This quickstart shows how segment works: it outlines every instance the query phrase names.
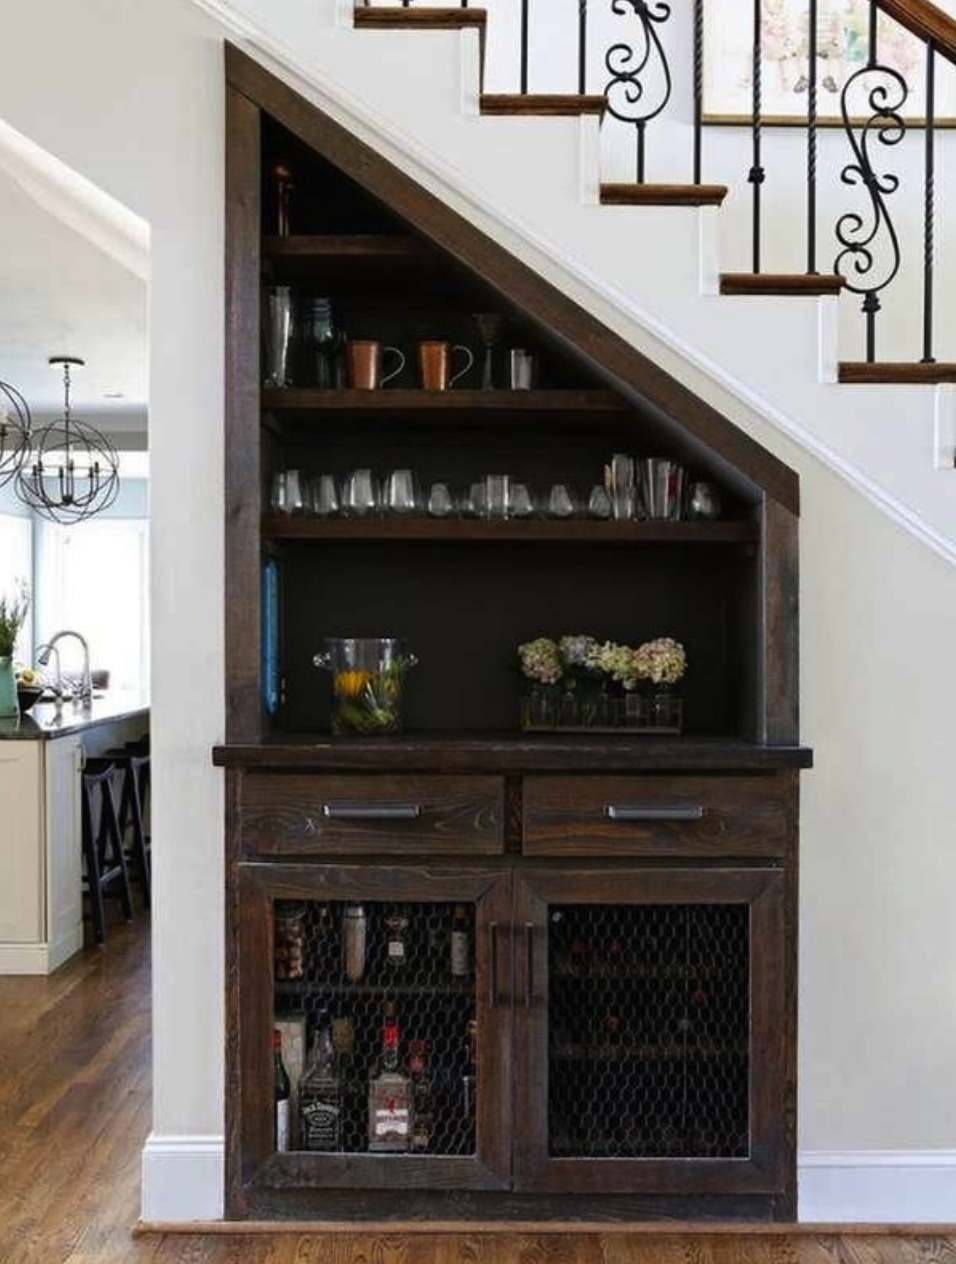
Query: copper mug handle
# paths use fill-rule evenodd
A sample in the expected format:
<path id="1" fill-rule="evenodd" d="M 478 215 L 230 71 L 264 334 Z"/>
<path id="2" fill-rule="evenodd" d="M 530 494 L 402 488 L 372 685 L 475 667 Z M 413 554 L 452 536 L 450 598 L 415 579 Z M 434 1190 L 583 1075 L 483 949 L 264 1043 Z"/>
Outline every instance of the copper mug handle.
<path id="1" fill-rule="evenodd" d="M 402 373 L 406 364 L 406 358 L 403 352 L 399 348 L 391 346 L 382 346 L 382 360 L 388 354 L 392 354 L 398 358 L 397 368 L 387 373 L 383 372 L 380 381 L 380 386 L 383 387 L 390 381 Z"/>
<path id="2" fill-rule="evenodd" d="M 452 355 L 459 352 L 463 352 L 466 358 L 466 362 L 463 368 L 457 373 L 451 375 L 448 384 L 449 389 L 453 387 L 456 383 L 472 369 L 475 363 L 475 359 L 474 355 L 469 348 L 463 345 L 456 345 L 451 348 Z"/>

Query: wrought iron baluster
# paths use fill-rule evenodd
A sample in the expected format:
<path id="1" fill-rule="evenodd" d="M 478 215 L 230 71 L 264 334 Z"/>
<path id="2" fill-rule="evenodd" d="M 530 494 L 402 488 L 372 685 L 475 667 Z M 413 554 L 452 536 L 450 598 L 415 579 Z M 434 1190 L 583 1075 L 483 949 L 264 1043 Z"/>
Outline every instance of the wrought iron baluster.
<path id="1" fill-rule="evenodd" d="M 754 0 L 752 72 L 752 162 L 748 177 L 753 189 L 752 234 L 752 271 L 756 274 L 761 271 L 761 197 L 765 174 L 761 161 L 762 155 L 762 0 Z"/>
<path id="2" fill-rule="evenodd" d="M 693 84 L 694 126 L 693 179 L 694 184 L 700 184 L 702 179 L 703 89 L 704 26 L 703 17 L 703 0 L 694 0 L 694 61 Z"/>
<path id="3" fill-rule="evenodd" d="M 908 98 L 908 87 L 899 70 L 879 63 L 877 37 L 877 2 L 870 0 L 870 44 L 868 62 L 848 78 L 841 93 L 841 113 L 844 127 L 854 158 L 841 171 L 841 181 L 848 186 L 865 188 L 870 200 L 870 223 L 859 212 L 847 212 L 838 218 L 835 237 L 842 248 L 835 261 L 834 272 L 844 274 L 846 289 L 863 296 L 862 308 L 866 326 L 866 359 L 870 364 L 876 361 L 876 317 L 881 308 L 881 294 L 899 273 L 901 258 L 898 234 L 888 211 L 886 199 L 899 188 L 899 177 L 891 172 L 877 172 L 871 147 L 875 139 L 881 145 L 891 147 L 901 143 L 906 133 L 906 125 L 900 113 Z M 850 111 L 854 90 L 871 79 L 875 80 L 866 97 L 871 114 L 856 133 Z M 882 245 L 883 267 L 878 266 L 877 253 Z"/>
<path id="4" fill-rule="evenodd" d="M 923 363 L 934 363 L 933 342 L 934 263 L 935 249 L 935 143 L 936 109 L 935 94 L 936 46 L 932 41 L 927 44 L 926 80 L 925 139 L 924 226 L 923 327 Z"/>
<path id="5" fill-rule="evenodd" d="M 639 45 L 620 42 L 608 48 L 605 58 L 606 69 L 611 75 L 604 92 L 607 111 L 612 117 L 634 126 L 636 134 L 636 174 L 638 183 L 644 183 L 646 167 L 646 125 L 663 111 L 671 97 L 672 81 L 670 68 L 657 28 L 671 17 L 671 5 L 663 0 L 612 0 L 611 11 L 618 15 L 634 14 L 639 20 Z M 648 99 L 648 82 L 655 93 Z M 649 81 L 648 71 L 655 76 Z"/>
<path id="6" fill-rule="evenodd" d="M 528 93 L 529 33 L 529 0 L 521 0 L 520 45 L 520 91 L 523 95 Z"/>
<path id="7" fill-rule="evenodd" d="M 581 96 L 586 93 L 587 65 L 587 14 L 588 0 L 578 0 L 579 7 L 578 30 L 578 91 Z"/>
<path id="8" fill-rule="evenodd" d="M 818 152 L 817 139 L 818 117 L 818 0 L 810 0 L 808 32 L 808 95 L 807 128 L 807 272 L 811 275 L 817 274 L 817 164 Z"/>

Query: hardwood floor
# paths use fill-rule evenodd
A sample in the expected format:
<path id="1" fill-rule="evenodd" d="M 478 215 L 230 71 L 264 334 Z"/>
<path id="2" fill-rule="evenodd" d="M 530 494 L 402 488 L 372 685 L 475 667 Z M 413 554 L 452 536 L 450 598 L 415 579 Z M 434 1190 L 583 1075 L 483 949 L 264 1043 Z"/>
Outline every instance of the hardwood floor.
<path id="1" fill-rule="evenodd" d="M 245 1234 L 130 1233 L 138 1218 L 140 1151 L 150 1125 L 148 923 L 140 917 L 131 927 L 111 927 L 108 947 L 82 954 L 50 979 L 0 979 L 0 1264 L 956 1264 L 956 1237 L 766 1232 L 526 1234 L 385 1234 L 288 1232 Z"/>

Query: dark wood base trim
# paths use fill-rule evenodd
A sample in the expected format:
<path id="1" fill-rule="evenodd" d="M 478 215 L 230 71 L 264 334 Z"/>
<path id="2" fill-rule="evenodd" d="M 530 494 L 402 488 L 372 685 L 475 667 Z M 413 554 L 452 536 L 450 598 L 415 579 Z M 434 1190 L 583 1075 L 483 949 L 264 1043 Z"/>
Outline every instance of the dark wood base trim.
<path id="1" fill-rule="evenodd" d="M 687 207 L 720 206 L 728 194 L 728 187 L 723 185 L 702 185 L 603 183 L 600 187 L 600 200 L 602 205 L 651 206 L 683 206 Z"/>
<path id="2" fill-rule="evenodd" d="M 806 296 L 822 296 L 839 294 L 845 284 L 844 278 L 836 275 L 749 273 L 722 273 L 720 283 L 720 293 L 725 295 Z"/>
<path id="3" fill-rule="evenodd" d="M 481 113 L 486 115 L 533 116 L 577 116 L 587 114 L 603 114 L 605 106 L 604 95 L 546 94 L 482 94 L 480 101 Z"/>
<path id="4" fill-rule="evenodd" d="M 839 366 L 839 381 L 843 384 L 905 384 L 928 385 L 956 382 L 956 362 L 939 362 L 927 364 L 919 362 L 889 362 L 872 364 L 865 362 L 841 362 Z"/>

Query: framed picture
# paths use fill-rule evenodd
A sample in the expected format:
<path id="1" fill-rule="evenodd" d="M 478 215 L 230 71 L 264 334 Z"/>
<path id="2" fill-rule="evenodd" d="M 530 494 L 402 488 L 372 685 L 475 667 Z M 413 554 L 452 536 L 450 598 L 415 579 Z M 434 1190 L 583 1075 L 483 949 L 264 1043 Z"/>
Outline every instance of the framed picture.
<path id="1" fill-rule="evenodd" d="M 753 6 L 738 0 L 704 0 L 704 122 L 712 124 L 743 124 L 751 121 L 753 105 Z M 763 0 L 763 32 L 762 117 L 765 125 L 800 126 L 806 122 L 809 80 L 809 0 Z M 867 62 L 869 37 L 869 0 L 819 0 L 816 59 L 818 120 L 821 126 L 841 126 L 841 98 L 844 86 Z M 893 20 L 880 13 L 878 31 L 879 62 L 901 72 L 910 91 L 900 113 L 910 123 L 921 124 L 925 113 L 926 45 Z M 947 62 L 937 57 L 936 118 L 939 126 L 956 127 L 956 76 Z M 872 77 L 852 88 L 848 104 L 851 118 L 862 120 L 872 116 L 867 97 L 876 80 Z M 956 0 L 935 0 L 938 5 L 956 17 Z"/>

